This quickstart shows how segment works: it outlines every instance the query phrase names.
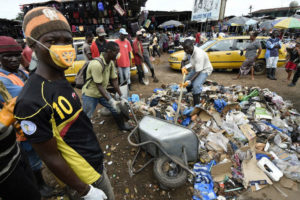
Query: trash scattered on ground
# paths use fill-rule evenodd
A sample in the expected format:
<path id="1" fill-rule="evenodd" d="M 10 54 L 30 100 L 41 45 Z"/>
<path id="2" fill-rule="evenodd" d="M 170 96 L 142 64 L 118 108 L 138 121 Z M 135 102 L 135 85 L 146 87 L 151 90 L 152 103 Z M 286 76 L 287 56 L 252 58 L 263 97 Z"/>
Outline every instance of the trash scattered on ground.
<path id="1" fill-rule="evenodd" d="M 139 120 L 147 115 L 173 122 L 178 108 L 180 107 L 178 119 L 177 123 L 192 129 L 199 139 L 198 163 L 189 163 L 190 168 L 193 168 L 197 175 L 193 179 L 189 178 L 190 182 L 194 183 L 193 199 L 232 199 L 236 198 L 247 189 L 254 191 L 260 190 L 277 181 L 284 180 L 284 187 L 295 190 L 295 184 L 300 181 L 300 113 L 293 108 L 292 103 L 269 90 L 256 87 L 249 88 L 238 85 L 224 86 L 208 80 L 204 85 L 200 98 L 200 104 L 193 106 L 193 96 L 184 89 L 181 106 L 177 106 L 180 89 L 177 84 L 172 84 L 155 89 L 153 95 L 148 98 L 142 98 L 137 95 L 133 95 L 129 98 L 134 112 Z M 276 190 L 284 196 L 286 195 L 277 186 Z"/>

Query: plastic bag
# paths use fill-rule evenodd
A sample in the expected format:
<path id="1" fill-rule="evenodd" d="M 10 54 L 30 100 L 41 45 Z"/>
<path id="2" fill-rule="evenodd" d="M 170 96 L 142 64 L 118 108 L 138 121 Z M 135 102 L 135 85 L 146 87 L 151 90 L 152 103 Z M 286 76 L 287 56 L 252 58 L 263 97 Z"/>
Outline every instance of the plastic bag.
<path id="1" fill-rule="evenodd" d="M 145 63 L 142 63 L 143 70 L 145 74 L 149 73 L 149 71 Z"/>
<path id="2" fill-rule="evenodd" d="M 223 99 L 218 99 L 214 100 L 214 105 L 215 109 L 219 112 L 223 112 L 222 111 L 227 104 L 225 100 Z"/>
<path id="3" fill-rule="evenodd" d="M 300 161 L 298 160 L 293 159 L 289 160 L 288 161 L 279 159 L 277 159 L 273 160 L 273 162 L 284 174 L 287 178 L 289 178 L 298 182 L 300 182 Z"/>
<path id="4" fill-rule="evenodd" d="M 213 159 L 209 164 L 205 165 L 199 164 L 201 163 L 196 163 L 193 168 L 193 170 L 196 174 L 194 188 L 196 192 L 194 193 L 193 200 L 210 200 L 218 198 L 214 191 L 214 184 L 210 171 L 213 165 L 216 165 L 216 163 Z M 196 194 L 199 193 L 199 195 Z"/>
<path id="5" fill-rule="evenodd" d="M 225 122 L 223 122 L 222 127 L 229 135 L 233 135 L 234 138 L 242 142 L 246 142 L 247 140 L 247 139 L 235 123 Z"/>
<path id="6" fill-rule="evenodd" d="M 279 128 L 283 129 L 288 127 L 288 126 L 285 121 L 280 119 L 280 117 L 276 116 L 276 117 L 272 119 L 271 123 Z"/>
<path id="7" fill-rule="evenodd" d="M 243 113 L 239 111 L 235 112 L 233 112 L 227 113 L 226 118 L 226 122 L 230 123 L 234 123 L 239 126 L 240 125 L 246 124 L 249 123 L 249 120 L 248 120 L 246 115 Z"/>
<path id="8" fill-rule="evenodd" d="M 227 145 L 229 141 L 228 138 L 227 138 L 220 133 L 214 133 L 210 132 L 207 137 L 206 139 L 208 139 L 206 140 L 216 144 L 222 148 L 223 148 L 226 153 L 227 151 Z"/>

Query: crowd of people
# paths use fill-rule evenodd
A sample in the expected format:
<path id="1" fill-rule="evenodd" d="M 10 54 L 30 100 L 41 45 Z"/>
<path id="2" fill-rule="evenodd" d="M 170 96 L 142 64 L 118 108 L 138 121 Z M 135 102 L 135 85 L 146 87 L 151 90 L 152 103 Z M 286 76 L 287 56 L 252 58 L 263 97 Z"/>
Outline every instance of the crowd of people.
<path id="1" fill-rule="evenodd" d="M 162 51 L 167 51 L 172 46 L 182 46 L 185 56 L 182 62 L 182 75 L 186 75 L 185 82 L 180 85 L 192 93 L 194 105 L 199 104 L 203 84 L 212 72 L 213 68 L 208 56 L 199 46 L 202 41 L 201 35 L 198 31 L 192 38 L 178 32 L 170 33 L 163 31 L 150 34 L 144 29 L 137 30 L 134 41 L 124 27 L 119 30 L 119 38 L 114 41 L 107 40 L 105 31 L 101 26 L 95 30 L 97 38 L 95 40 L 93 32 L 87 32 L 83 46 L 84 59 L 88 62 L 86 73 L 85 82 L 82 88 L 82 105 L 79 97 L 74 89 L 65 78 L 64 71 L 72 65 L 76 57 L 71 30 L 66 18 L 58 11 L 52 8 L 44 7 L 38 7 L 29 11 L 24 17 L 23 28 L 27 44 L 7 36 L 0 36 L 0 58 L 1 64 L 0 79 L 10 95 L 1 92 L 0 99 L 2 107 L 0 114 L 0 185 L 1 189 L 0 196 L 5 199 L 29 199 L 33 200 L 56 195 L 54 189 L 45 183 L 41 171 L 43 161 L 56 177 L 75 192 L 75 196 L 88 200 L 115 199 L 112 187 L 103 164 L 103 153 L 94 132 L 91 120 L 98 103 L 107 108 L 111 113 L 116 123 L 121 131 L 130 131 L 134 128 L 126 122 L 126 118 L 117 105 L 121 100 L 127 101 L 126 96 L 120 91 L 120 85 L 127 84 L 131 90 L 130 69 L 133 58 L 138 71 L 139 84 L 144 84 L 145 77 L 143 63 L 149 68 L 154 82 L 159 82 L 151 61 L 152 57 L 161 56 Z M 237 78 L 250 72 L 254 80 L 253 65 L 261 53 L 262 47 L 256 39 L 258 32 L 251 32 L 250 37 L 251 42 L 240 52 L 242 56 L 245 50 L 246 59 L 241 67 Z M 271 37 L 267 42 L 266 47 L 267 77 L 272 80 L 276 80 L 275 74 L 281 42 L 277 31 L 273 31 Z M 289 86 L 295 86 L 300 74 L 298 66 L 300 62 L 300 40 L 297 40 L 297 45 L 290 51 L 286 68 L 289 80 L 291 79 L 292 71 L 296 71 L 293 79 Z M 117 94 L 114 98 L 106 89 L 110 83 Z M 220 32 L 217 37 L 225 37 Z"/>

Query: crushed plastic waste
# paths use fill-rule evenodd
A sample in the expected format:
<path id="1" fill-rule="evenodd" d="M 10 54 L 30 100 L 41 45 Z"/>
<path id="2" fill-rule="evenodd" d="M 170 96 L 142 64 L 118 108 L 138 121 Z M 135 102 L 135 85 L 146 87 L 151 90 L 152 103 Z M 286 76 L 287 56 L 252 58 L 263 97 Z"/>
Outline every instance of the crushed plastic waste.
<path id="1" fill-rule="evenodd" d="M 193 199 L 229 199 L 236 198 L 250 187 L 252 191 L 262 189 L 267 185 L 280 180 L 284 177 L 300 183 L 300 113 L 294 109 L 292 103 L 266 88 L 262 89 L 257 87 L 244 87 L 239 85 L 223 86 L 208 80 L 203 86 L 199 104 L 193 108 L 193 96 L 185 90 L 182 98 L 182 102 L 178 102 L 180 87 L 176 84 L 172 84 L 155 89 L 153 94 L 148 98 L 141 99 L 137 96 L 131 96 L 131 103 L 134 111 L 139 119 L 146 115 L 150 115 L 173 122 L 180 103 L 181 104 L 177 123 L 192 129 L 199 139 L 199 163 L 188 163 L 198 175 L 193 179 L 194 185 L 194 194 Z M 226 168 L 230 172 L 222 170 L 215 172 L 221 176 L 227 174 L 231 174 L 229 182 L 228 177 L 221 181 L 216 181 L 211 174 L 211 167 L 225 161 L 230 161 L 231 166 Z"/>

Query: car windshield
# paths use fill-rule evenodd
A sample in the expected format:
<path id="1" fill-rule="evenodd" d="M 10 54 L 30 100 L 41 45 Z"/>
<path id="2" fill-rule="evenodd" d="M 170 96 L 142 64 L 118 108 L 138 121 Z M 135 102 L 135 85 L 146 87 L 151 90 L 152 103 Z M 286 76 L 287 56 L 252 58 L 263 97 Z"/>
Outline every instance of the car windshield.
<path id="1" fill-rule="evenodd" d="M 210 40 L 208 41 L 199 47 L 203 50 L 205 50 L 207 47 L 216 42 L 216 40 Z"/>

